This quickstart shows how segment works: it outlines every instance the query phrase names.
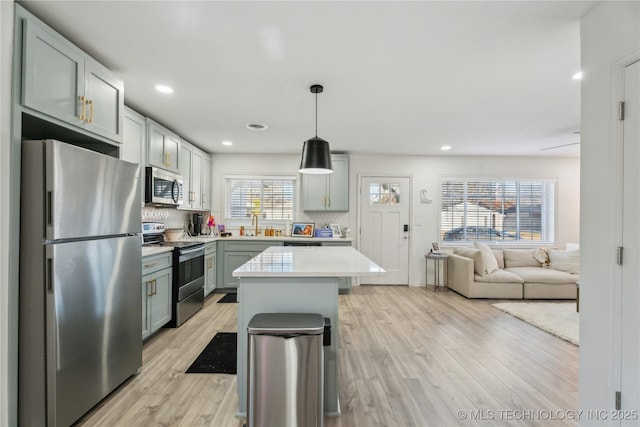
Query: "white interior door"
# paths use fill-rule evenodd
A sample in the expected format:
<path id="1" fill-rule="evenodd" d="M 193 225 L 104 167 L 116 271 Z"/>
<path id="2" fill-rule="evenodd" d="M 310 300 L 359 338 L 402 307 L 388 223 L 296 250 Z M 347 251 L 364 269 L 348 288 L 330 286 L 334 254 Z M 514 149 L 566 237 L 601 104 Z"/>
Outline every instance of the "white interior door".
<path id="1" fill-rule="evenodd" d="M 381 276 L 367 277 L 361 277 L 361 284 L 402 285 L 408 285 L 409 269 L 409 232 L 404 229 L 409 226 L 410 188 L 410 179 L 406 177 L 392 177 L 362 176 L 360 186 L 360 222 L 359 250 L 366 256 L 385 269 L 387 273 Z"/>
<path id="2" fill-rule="evenodd" d="M 640 61 L 625 68 L 625 115 L 623 125 L 624 174 L 623 189 L 623 237 L 624 257 L 622 279 L 622 298 L 621 375 L 621 410 L 637 410 L 640 406 L 640 312 L 638 308 L 640 304 L 640 220 L 640 172 L 638 166 L 640 162 Z M 622 416 L 622 425 L 637 425 L 637 418 L 626 421 Z"/>

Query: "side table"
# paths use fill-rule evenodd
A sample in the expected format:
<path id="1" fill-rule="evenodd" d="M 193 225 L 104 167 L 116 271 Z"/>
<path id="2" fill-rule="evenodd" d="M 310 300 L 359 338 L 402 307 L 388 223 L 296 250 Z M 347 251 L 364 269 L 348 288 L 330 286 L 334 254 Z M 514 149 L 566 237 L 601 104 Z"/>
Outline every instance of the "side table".
<path id="1" fill-rule="evenodd" d="M 428 288 L 428 270 L 429 260 L 433 260 L 434 264 L 434 271 L 433 275 L 434 279 L 434 291 L 438 292 L 437 291 L 440 286 L 440 269 L 442 268 L 444 272 L 442 284 L 448 291 L 448 260 L 449 256 L 445 253 L 435 253 L 432 252 L 425 254 L 426 260 L 426 285 Z"/>

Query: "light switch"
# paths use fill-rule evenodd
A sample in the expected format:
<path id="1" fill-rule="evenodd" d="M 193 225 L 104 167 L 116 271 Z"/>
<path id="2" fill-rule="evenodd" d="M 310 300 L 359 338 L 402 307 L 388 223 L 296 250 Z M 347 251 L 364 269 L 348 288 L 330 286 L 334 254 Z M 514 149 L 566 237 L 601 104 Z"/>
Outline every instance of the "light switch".
<path id="1" fill-rule="evenodd" d="M 416 226 L 422 226 L 423 224 L 423 219 L 421 218 L 416 218 L 415 223 Z"/>

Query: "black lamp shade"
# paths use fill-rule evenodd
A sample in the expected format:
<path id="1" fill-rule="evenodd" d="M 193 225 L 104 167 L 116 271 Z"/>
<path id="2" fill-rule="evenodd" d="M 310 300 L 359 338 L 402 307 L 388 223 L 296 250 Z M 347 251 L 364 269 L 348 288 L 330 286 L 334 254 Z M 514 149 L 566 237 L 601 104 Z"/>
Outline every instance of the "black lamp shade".
<path id="1" fill-rule="evenodd" d="M 304 142 L 299 172 L 310 174 L 328 174 L 333 172 L 329 143 L 325 140 L 316 136 Z"/>

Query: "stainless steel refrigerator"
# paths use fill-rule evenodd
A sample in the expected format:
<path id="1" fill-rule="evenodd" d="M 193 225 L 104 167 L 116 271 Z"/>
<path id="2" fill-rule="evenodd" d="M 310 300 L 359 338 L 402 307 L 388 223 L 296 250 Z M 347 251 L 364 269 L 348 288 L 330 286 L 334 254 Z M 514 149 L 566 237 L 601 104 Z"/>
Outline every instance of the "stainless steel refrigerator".
<path id="1" fill-rule="evenodd" d="M 19 341 L 19 424 L 25 426 L 69 426 L 140 368 L 142 362 L 141 315 L 142 305 L 141 282 L 141 219 L 139 183 L 140 166 L 55 140 L 23 141 L 22 149 Z"/>

